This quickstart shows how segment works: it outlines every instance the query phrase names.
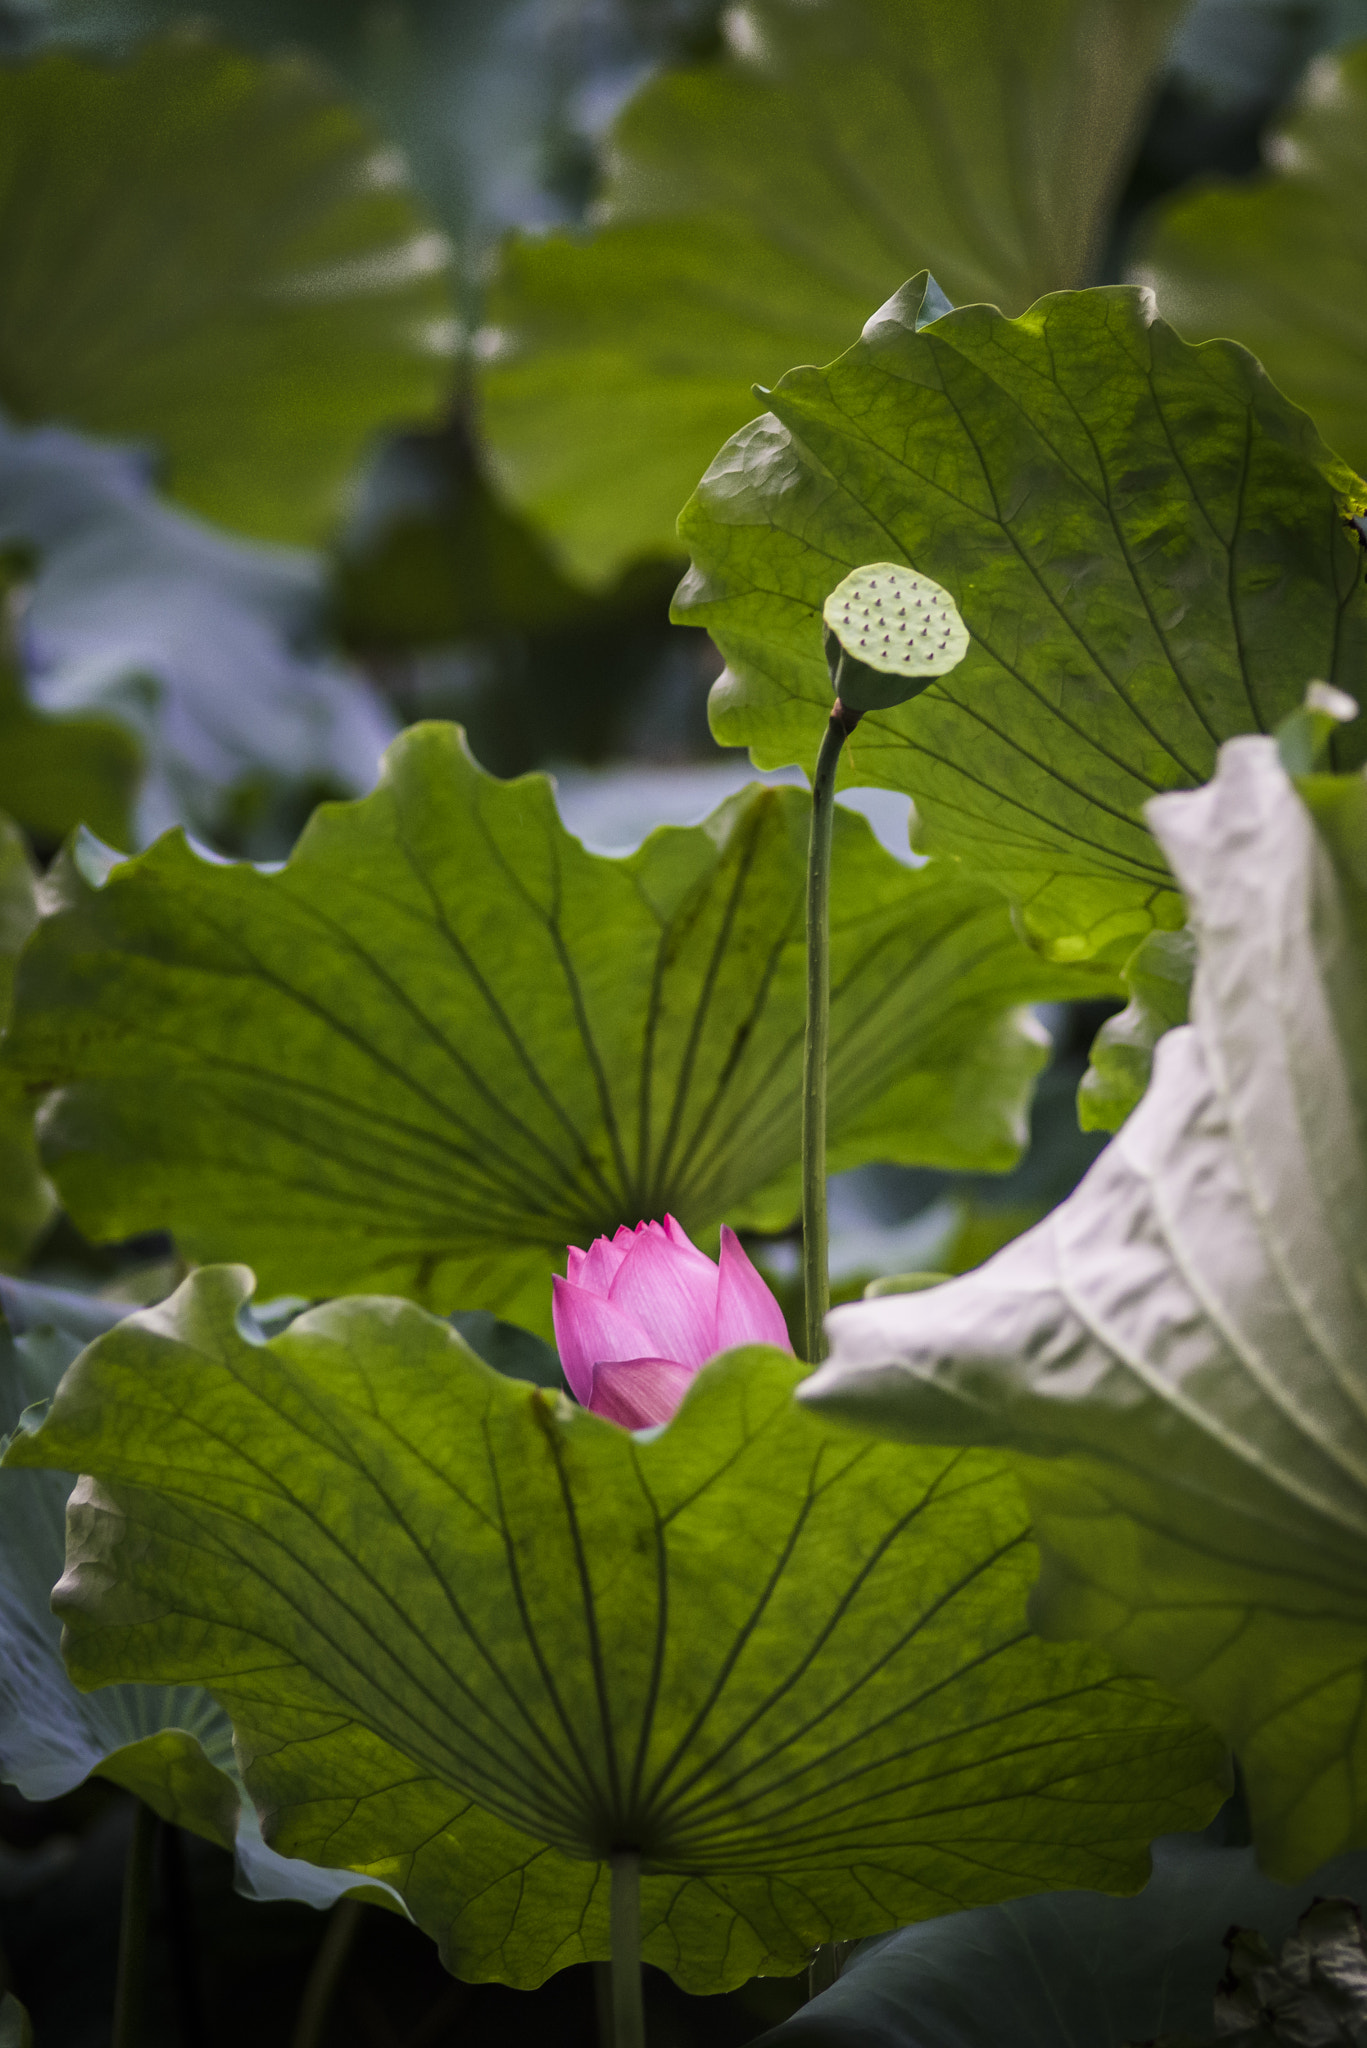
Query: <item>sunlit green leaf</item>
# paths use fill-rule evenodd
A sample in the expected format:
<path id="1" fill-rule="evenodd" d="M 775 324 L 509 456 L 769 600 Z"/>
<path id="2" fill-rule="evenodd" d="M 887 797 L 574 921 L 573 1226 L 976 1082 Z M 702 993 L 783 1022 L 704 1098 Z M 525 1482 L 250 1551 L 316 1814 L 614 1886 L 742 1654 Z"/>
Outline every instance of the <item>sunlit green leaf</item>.
<path id="1" fill-rule="evenodd" d="M 1145 938 L 1121 971 L 1130 999 L 1125 1009 L 1102 1025 L 1092 1046 L 1089 1065 L 1080 1085 L 1076 1102 L 1082 1129 L 1115 1131 L 1141 1099 L 1149 1083 L 1154 1050 L 1160 1036 L 1186 1020 L 1195 953 L 1194 936 L 1185 928 L 1177 931 L 1154 931 Z"/>
<path id="2" fill-rule="evenodd" d="M 327 1294 L 378 1286 L 443 1306 L 482 1307 L 547 1332 L 551 1266 L 570 1244 L 671 1210 L 687 1228 L 787 1225 L 799 1207 L 799 1088 L 805 1006 L 803 908 L 809 802 L 800 790 L 751 787 L 698 828 L 662 830 L 625 861 L 589 854 L 562 827 L 545 777 L 500 783 L 477 769 L 454 727 L 428 724 L 401 737 L 372 798 L 320 809 L 282 872 L 207 863 L 174 834 L 129 865 L 67 865 L 69 905 L 28 947 L 6 1059 L 34 1085 L 61 1089 L 43 1117 L 45 1155 L 76 1222 L 99 1237 L 170 1227 L 189 1257 L 251 1257 L 268 1293 Z M 1013 1163 L 1045 1041 L 1021 1003 L 1111 984 L 1044 964 L 1016 939 L 1000 897 L 951 868 L 910 871 L 878 846 L 863 820 L 836 816 L 830 1152 L 835 1168 L 874 1158 L 996 1168 Z"/>
<path id="3" fill-rule="evenodd" d="M 1033 1612 L 1050 1636 L 1087 1635 L 1171 1685 L 1227 1735 L 1244 1765 L 1259 1857 L 1272 1874 L 1292 1880 L 1343 1848 L 1367 1845 L 1367 1719 L 1367 922 L 1367 782 L 1359 775 L 1288 781 L 1271 738 L 1231 742 L 1209 787 L 1152 803 L 1149 815 L 1190 903 L 1198 950 L 1191 1022 L 1159 1040 L 1149 1092 L 1073 1195 L 1046 1220 L 976 1272 L 923 1294 L 836 1310 L 831 1361 L 811 1391 L 834 1410 L 914 1438 L 1000 1444 L 1018 1452 L 1046 1561 Z"/>
<path id="4" fill-rule="evenodd" d="M 713 728 L 724 744 L 748 744 L 759 764 L 813 763 L 830 704 L 819 617 L 826 594 L 861 561 L 898 558 L 948 588 L 973 637 L 966 660 L 904 708 L 865 716 L 846 749 L 848 780 L 905 789 L 915 798 L 924 847 L 952 852 L 1017 895 L 1035 941 L 1063 958 L 1097 951 L 1122 961 L 1150 927 L 1179 925 L 1182 907 L 1141 813 L 1151 794 L 1205 781 L 1222 738 L 1276 727 L 1316 676 L 1354 693 L 1367 661 L 1363 556 L 1340 513 L 1356 482 L 1242 351 L 1223 344 L 1187 347 L 1129 287 L 1049 296 L 1018 321 L 970 306 L 919 328 L 925 279 L 908 284 L 869 324 L 861 341 L 829 369 L 792 371 L 769 396 L 773 410 L 723 449 L 679 523 L 696 563 L 680 592 L 675 615 L 709 629 L 730 664 L 713 691 Z M 1338 758 L 1361 759 L 1367 735 L 1348 727 Z"/>
<path id="5" fill-rule="evenodd" d="M 699 1990 L 802 1965 L 813 1943 L 1060 1883 L 1124 1890 L 1143 1882 L 1150 1834 L 1211 1811 L 1223 1767 L 1219 1744 L 1163 1696 L 1083 1647 L 1043 1645 L 1024 1627 L 1023 1596 L 1035 1562 L 1015 1482 L 984 1454 L 871 1446 L 791 1401 L 800 1366 L 780 1351 L 740 1350 L 703 1369 L 669 1427 L 638 1438 L 544 1390 L 490 1372 L 447 1326 L 409 1303 L 355 1298 L 311 1311 L 267 1344 L 242 1327 L 249 1272 L 206 1267 L 170 1300 L 97 1341 L 67 1376 L 40 1431 L 17 1437 L 8 1460 L 85 1471 L 71 1509 L 67 1572 L 56 1594 L 74 1676 L 85 1686 L 128 1677 L 205 1683 L 232 1715 L 248 1782 L 276 1847 L 392 1880 L 459 1974 L 530 1984 L 570 1962 L 607 1953 L 607 1856 L 618 1847 L 641 1852 L 644 1955 Z"/>
<path id="6" fill-rule="evenodd" d="M 63 1568 L 65 1513 L 71 1478 L 56 1471 L 0 1472 L 0 1778 L 36 1802 L 57 1798 L 94 1774 L 132 1790 L 164 1818 L 237 1852 L 240 1888 L 262 1898 L 293 1898 L 322 1908 L 354 1885 L 344 1873 L 277 1856 L 261 1842 L 254 1809 L 244 1799 L 227 1716 L 200 1685 L 112 1685 L 88 1696 L 75 1690 L 60 1655 L 61 1622 L 51 1612 L 50 1593 Z M 54 1289 L 0 1279 L 0 1442 L 28 1406 L 49 1399 L 64 1371 L 90 1339 L 112 1327 L 128 1309 Z M 390 1903 L 371 1883 L 364 1890 Z"/>
<path id="7" fill-rule="evenodd" d="M 299 60 L 259 61 L 190 36 L 170 36 L 113 65 L 58 51 L 0 73 L 0 403 L 18 420 L 56 420 L 96 433 L 152 439 L 166 455 L 168 488 L 197 512 L 270 539 L 313 541 L 335 524 L 346 482 L 368 440 L 383 427 L 431 415 L 444 397 L 450 305 L 443 244 L 425 225 L 376 134 Z"/>
<path id="8" fill-rule="evenodd" d="M 803 362 L 827 362 L 908 274 L 926 264 L 956 304 L 982 298 L 1019 313 L 1043 291 L 1086 283 L 1169 32 L 1181 9 L 1175 0 L 973 0 L 752 0 L 733 14 L 727 60 L 653 80 L 629 106 L 612 135 L 596 233 L 514 240 L 490 302 L 501 352 L 483 377 L 485 423 L 504 484 L 551 534 L 572 574 L 601 583 L 637 554 L 677 552 L 675 516 L 718 446 L 756 411 L 751 387 Z"/>
<path id="9" fill-rule="evenodd" d="M 1237 1926 L 1278 1942 L 1317 1894 L 1367 1899 L 1367 1856 L 1338 1858 L 1293 1891 L 1260 1874 L 1250 1848 L 1218 1847 L 1196 1836 L 1155 1843 L 1153 1879 L 1139 1896 L 1119 1900 L 1086 1893 L 1044 1895 L 923 1923 L 857 1950 L 836 1984 L 763 2040 L 764 2048 L 976 2048 L 1002 2038 L 1003 2015 L 1008 2015 L 1010 2048 L 1063 2048 L 1212 2036 L 1216 1990 L 1229 1961 L 1225 1935 Z M 1293 2038 L 1337 2038 L 1327 2029 Z"/>
<path id="10" fill-rule="evenodd" d="M 34 1140 L 32 1107 L 17 1076 L 0 1070 L 0 1266 L 18 1262 L 52 1212 L 53 1198 L 43 1179 Z M 8 1021 L 15 957 L 37 921 L 36 880 L 22 835 L 9 819 L 0 814 L 0 1031 Z"/>
<path id="11" fill-rule="evenodd" d="M 1327 441 L 1360 470 L 1367 470 L 1367 246 L 1361 233 L 1362 195 L 1367 179 L 1367 43 L 1348 51 L 1320 57 L 1311 68 L 1293 117 L 1270 138 L 1268 170 L 1257 179 L 1203 184 L 1169 201 L 1140 250 L 1141 274 L 1155 286 L 1164 316 L 1190 337 L 1230 336 L 1250 347 L 1289 396 L 1311 412 Z"/>

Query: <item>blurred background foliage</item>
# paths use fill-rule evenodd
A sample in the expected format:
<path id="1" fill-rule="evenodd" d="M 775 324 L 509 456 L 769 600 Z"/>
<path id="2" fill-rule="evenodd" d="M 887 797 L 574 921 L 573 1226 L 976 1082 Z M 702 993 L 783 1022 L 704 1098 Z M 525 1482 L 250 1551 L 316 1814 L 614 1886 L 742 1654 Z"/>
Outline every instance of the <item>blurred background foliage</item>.
<path id="1" fill-rule="evenodd" d="M 317 800 L 367 788 L 385 741 L 414 718 L 458 717 L 493 772 L 556 769 L 566 821 L 592 845 L 621 852 L 657 822 L 697 820 L 751 772 L 709 739 L 705 700 L 718 663 L 704 635 L 669 625 L 679 508 L 727 436 L 761 407 L 751 387 L 846 348 L 881 300 L 925 264 L 956 302 L 985 296 L 1016 314 L 1043 290 L 1127 279 L 1148 283 L 1182 334 L 1243 340 L 1350 463 L 1367 466 L 1367 237 L 1359 191 L 1367 138 L 1366 0 L 749 0 L 0 0 L 0 813 L 0 1023 L 41 866 L 78 823 L 127 848 L 179 822 L 217 855 L 279 860 Z M 837 1298 L 883 1274 L 970 1266 L 1065 1195 L 1103 1140 L 1079 1131 L 1073 1099 L 1104 1004 L 1051 1011 L 1055 1045 L 1022 1166 L 995 1179 L 872 1167 L 837 1182 L 831 1207 Z M 124 1808 L 109 1787 L 43 1810 L 8 1807 L 0 1861 L 10 1965 L 38 2004 L 39 2042 L 102 2042 Z M 189 1879 L 168 1883 L 166 1913 L 200 1912 L 202 1977 L 156 2015 L 158 2038 L 224 2041 L 244 2024 L 280 2041 L 320 1929 L 307 1908 L 240 1906 L 216 1851 L 191 1844 Z M 579 1972 L 530 1998 L 450 1984 L 413 1930 L 372 1912 L 334 2038 L 415 2048 L 460 2025 L 474 2038 L 594 2040 L 593 1984 Z M 0 1264 L 138 1300 L 164 1293 L 178 1271 L 168 1239 L 92 1248 L 50 1211 L 20 1100 L 0 1099 Z M 792 2007 L 793 1986 L 690 2002 L 656 1983 L 656 2042 L 748 2040 Z M 868 808 L 880 836 L 907 859 L 906 804 L 883 794 Z M 759 1248 L 776 1283 L 797 1301 L 794 1247 Z M 277 1988 L 266 2024 L 242 1974 Z M 78 1864 L 61 1844 L 78 1833 L 96 1845 Z"/>

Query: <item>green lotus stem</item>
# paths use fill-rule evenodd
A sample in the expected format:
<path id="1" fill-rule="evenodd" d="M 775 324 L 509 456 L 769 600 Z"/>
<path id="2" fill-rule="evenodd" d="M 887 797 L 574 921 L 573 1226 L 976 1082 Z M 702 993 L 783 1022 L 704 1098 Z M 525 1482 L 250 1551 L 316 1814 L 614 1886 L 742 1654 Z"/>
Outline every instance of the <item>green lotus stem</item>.
<path id="1" fill-rule="evenodd" d="M 640 1856 L 635 1850 L 618 1850 L 611 1856 L 611 1945 L 613 2048 L 644 2048 L 645 2039 L 640 1937 Z"/>
<path id="2" fill-rule="evenodd" d="M 137 1802 L 124 1882 L 112 2039 L 112 2048 L 144 2048 L 144 2009 L 149 1917 L 157 1840 L 161 1824 L 159 1818 L 146 1804 Z"/>
<path id="3" fill-rule="evenodd" d="M 318 2048 L 339 1983 L 364 1913 L 364 1901 L 346 1895 L 334 1905 L 328 1918 L 323 1936 L 306 1982 L 292 2038 L 291 2048 Z"/>
<path id="4" fill-rule="evenodd" d="M 807 957 L 807 1005 L 802 1109 L 803 1252 L 807 1362 L 818 1363 L 825 1355 L 824 1322 L 829 1306 L 826 1140 L 827 1118 L 827 1067 L 830 1005 L 829 910 L 831 856 L 836 774 L 841 750 L 860 713 L 845 710 L 837 696 L 819 752 L 813 781 L 806 915 Z"/>

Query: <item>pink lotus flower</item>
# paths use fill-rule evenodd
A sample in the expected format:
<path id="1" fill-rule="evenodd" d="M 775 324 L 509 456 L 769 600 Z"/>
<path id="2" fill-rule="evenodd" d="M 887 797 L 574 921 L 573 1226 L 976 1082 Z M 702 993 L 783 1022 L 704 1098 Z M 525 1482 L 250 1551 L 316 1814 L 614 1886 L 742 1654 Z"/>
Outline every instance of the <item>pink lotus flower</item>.
<path id="1" fill-rule="evenodd" d="M 730 1228 L 722 1228 L 719 1265 L 698 1250 L 671 1215 L 662 1224 L 650 1220 L 596 1239 L 588 1251 L 568 1248 L 568 1278 L 554 1277 L 553 1322 L 562 1364 L 572 1391 L 583 1406 L 632 1430 L 670 1420 L 699 1367 L 718 1353 L 746 1343 L 765 1343 L 791 1350 L 782 1311 Z"/>

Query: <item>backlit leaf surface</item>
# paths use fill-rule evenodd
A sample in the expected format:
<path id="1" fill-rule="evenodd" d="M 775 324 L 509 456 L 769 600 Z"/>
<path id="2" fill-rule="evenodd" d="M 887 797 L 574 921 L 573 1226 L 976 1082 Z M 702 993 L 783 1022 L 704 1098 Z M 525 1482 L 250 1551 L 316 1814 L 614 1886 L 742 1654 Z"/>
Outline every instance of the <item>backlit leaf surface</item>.
<path id="1" fill-rule="evenodd" d="M 169 490 L 198 513 L 273 540 L 314 541 L 337 521 L 344 485 L 368 440 L 384 427 L 432 414 L 444 394 L 451 308 L 443 242 L 427 228 L 376 134 L 297 58 L 261 62 L 197 37 L 168 35 L 113 65 L 59 50 L 0 72 L 0 405 L 23 422 L 55 421 L 99 434 L 154 440 L 166 457 Z"/>
<path id="2" fill-rule="evenodd" d="M 769 395 L 773 411 L 723 448 L 680 522 L 696 564 L 678 594 L 676 616 L 707 627 L 730 665 L 713 691 L 713 728 L 724 744 L 749 744 L 759 765 L 813 764 L 830 701 L 819 619 L 826 593 L 863 560 L 901 560 L 949 589 L 973 639 L 966 660 L 905 707 L 865 717 L 847 746 L 847 780 L 903 788 L 916 800 L 924 848 L 949 850 L 1017 895 L 1033 937 L 1062 958 L 1100 951 L 1123 959 L 1150 927 L 1180 924 L 1180 902 L 1141 813 L 1151 794 L 1204 782 L 1223 738 L 1276 727 L 1316 675 L 1353 693 L 1367 661 L 1363 555 L 1341 518 L 1358 485 L 1243 351 L 1221 343 L 1189 348 L 1130 287 L 1051 296 L 1014 322 L 983 306 L 962 308 L 919 328 L 925 280 L 906 286 L 869 324 L 860 342 L 826 370 L 794 370 Z M 1338 758 L 1359 759 L 1366 739 L 1349 728 Z"/>
<path id="3" fill-rule="evenodd" d="M 640 1849 L 644 1954 L 697 1990 L 801 1966 L 812 1943 L 1063 1882 L 1123 1890 L 1143 1881 L 1149 1835 L 1210 1812 L 1223 1759 L 1216 1741 L 1146 1682 L 1121 1677 L 1090 1647 L 1044 1645 L 1025 1627 L 1023 1599 L 1034 1560 L 1016 1484 L 990 1456 L 864 1443 L 793 1403 L 794 1359 L 754 1347 L 705 1367 L 669 1427 L 640 1437 L 481 1364 L 450 1328 L 410 1303 L 362 1297 L 312 1310 L 267 1344 L 242 1324 L 252 1276 L 241 1268 L 204 1268 L 170 1300 L 99 1340 L 67 1376 L 41 1429 L 16 1438 L 8 1461 L 85 1471 L 71 1510 L 67 1572 L 57 1593 L 73 1676 L 87 1686 L 127 1677 L 206 1683 L 232 1716 L 248 1782 L 275 1847 L 392 1880 L 459 1974 L 532 1984 L 562 1965 L 607 1953 L 609 1852 Z"/>
<path id="4" fill-rule="evenodd" d="M 562 827 L 545 777 L 501 784 L 475 767 L 454 727 L 426 725 L 401 737 L 372 798 L 320 809 L 282 872 L 204 862 L 174 835 L 126 866 L 82 855 L 65 871 L 70 904 L 29 947 L 7 1059 L 34 1084 L 60 1088 L 42 1118 L 46 1156 L 73 1216 L 93 1236 L 169 1227 L 190 1257 L 250 1256 L 267 1292 L 315 1296 L 378 1286 L 444 1307 L 483 1308 L 548 1332 L 551 1263 L 598 1233 L 671 1211 L 692 1231 L 730 1222 L 782 1228 L 798 1210 L 799 1082 L 805 1009 L 803 903 L 809 800 L 797 789 L 750 788 L 697 828 L 662 830 L 625 861 L 589 854 Z M 875 1158 L 992 1168 L 1013 1163 L 1044 1038 L 1020 1004 L 1110 983 L 1043 964 L 1018 941 L 997 894 L 947 868 L 910 871 L 878 846 L 861 818 L 836 815 L 830 1152 L 836 1168 Z"/>
<path id="5" fill-rule="evenodd" d="M 1362 1794 L 1367 1633 L 1367 782 L 1357 775 L 1289 781 L 1270 738 L 1230 742 L 1211 786 L 1151 805 L 1153 825 L 1188 896 L 1199 951 L 1190 1023 L 1160 1039 L 1149 1092 L 1068 1202 L 976 1272 L 917 1296 L 836 1310 L 831 1355 L 810 1396 L 845 1415 L 919 1440 L 989 1442 L 1018 1452 L 1046 1561 L 1033 1611 L 1050 1636 L 1089 1636 L 1174 1687 L 1229 1738 L 1244 1765 L 1258 1851 L 1271 1874 L 1293 1880 L 1333 1852 L 1367 1845 L 1367 1805 Z"/>
<path id="6" fill-rule="evenodd" d="M 1167 0 L 955 0 L 754 0 L 731 15 L 731 50 L 723 62 L 654 79 L 621 116 L 611 139 L 595 234 L 513 240 L 490 303 L 500 350 L 483 377 L 485 422 L 503 481 L 549 532 L 575 575 L 601 583 L 639 553 L 677 554 L 675 517 L 719 445 L 756 411 L 751 387 L 803 362 L 827 362 L 909 273 L 928 265 L 955 303 L 983 298 L 1018 313 L 1043 291 L 1086 283 L 1099 255 L 1098 240 L 1179 5 Z"/>

